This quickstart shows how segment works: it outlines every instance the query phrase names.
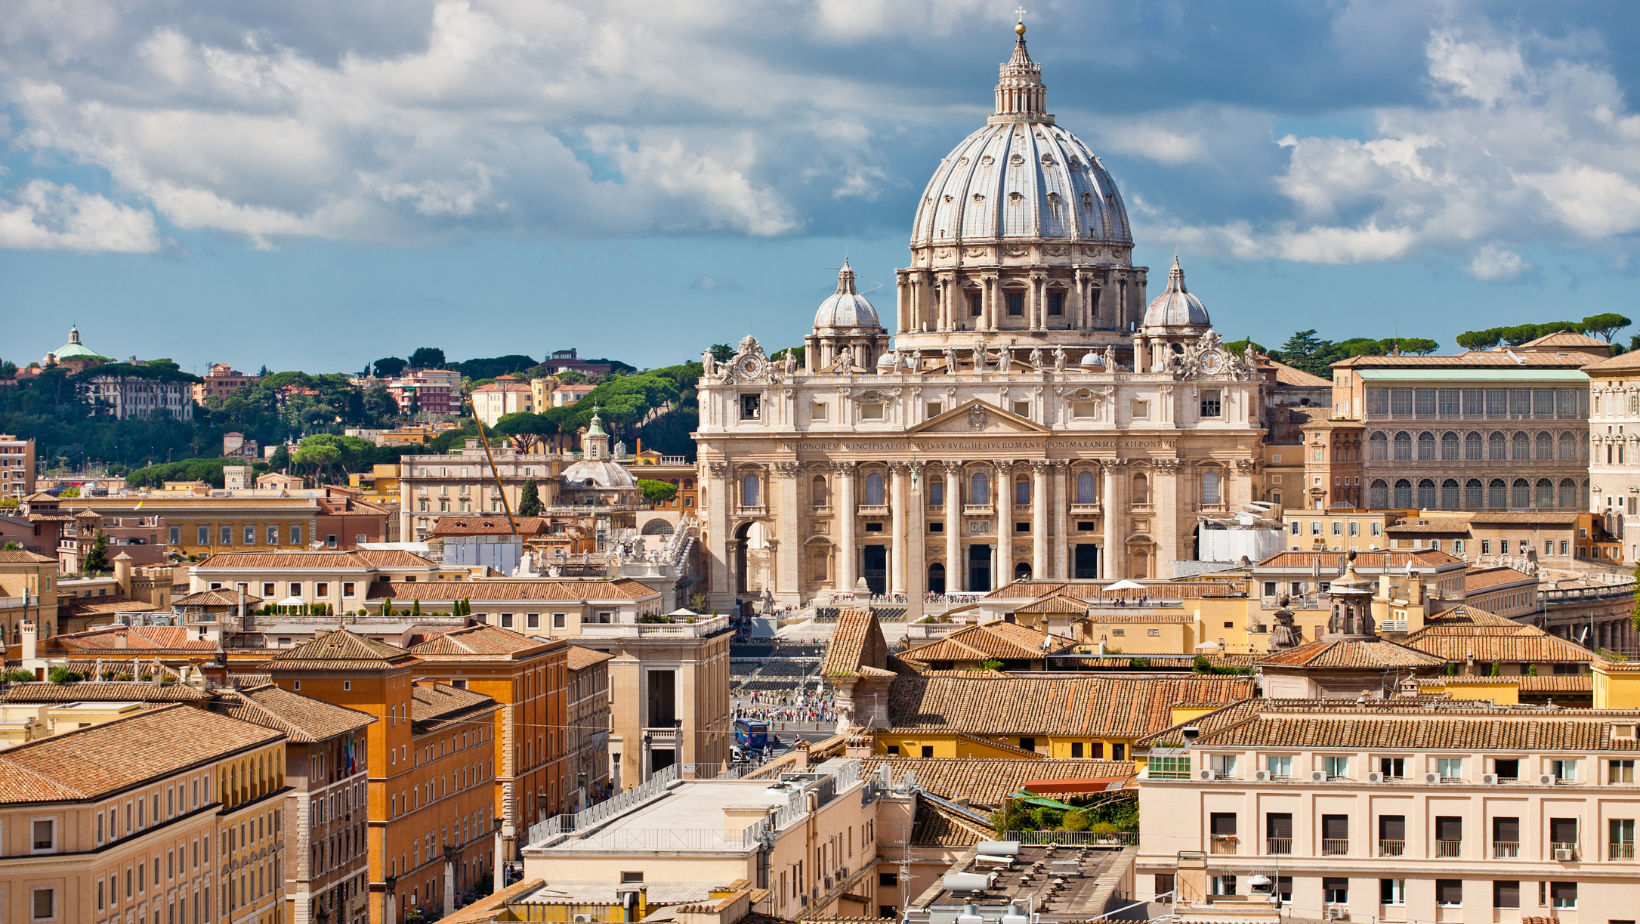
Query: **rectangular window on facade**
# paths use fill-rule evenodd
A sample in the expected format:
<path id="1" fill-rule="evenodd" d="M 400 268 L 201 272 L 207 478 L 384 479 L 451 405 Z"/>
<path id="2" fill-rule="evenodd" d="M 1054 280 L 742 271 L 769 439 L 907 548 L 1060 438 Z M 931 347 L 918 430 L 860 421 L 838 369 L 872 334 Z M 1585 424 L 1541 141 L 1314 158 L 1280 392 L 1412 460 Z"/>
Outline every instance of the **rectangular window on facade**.
<path id="1" fill-rule="evenodd" d="M 513 628 L 513 613 L 500 613 L 500 624 L 502 628 Z"/>
<path id="2" fill-rule="evenodd" d="M 38 922 L 55 920 L 57 916 L 55 897 L 55 889 L 51 887 L 34 887 L 31 892 L 31 920 Z"/>
<path id="3" fill-rule="evenodd" d="M 1030 401 L 1014 401 L 1012 404 L 1012 411 L 1017 416 L 1030 418 Z"/>
<path id="4" fill-rule="evenodd" d="M 1322 881 L 1323 902 L 1327 904 L 1347 905 L 1349 900 L 1348 893 L 1348 878 L 1324 877 Z"/>
<path id="5" fill-rule="evenodd" d="M 53 851 L 55 847 L 55 820 L 49 819 L 39 819 L 32 822 L 31 850 L 36 853 Z"/>
<path id="6" fill-rule="evenodd" d="M 243 527 L 244 541 L 244 545 L 254 545 L 256 542 L 256 529 L 254 525 L 248 525 Z"/>
<path id="7" fill-rule="evenodd" d="M 1286 779 L 1291 777 L 1292 759 L 1291 755 L 1269 755 L 1266 759 L 1266 765 L 1267 771 L 1271 777 L 1279 779 Z"/>
<path id="8" fill-rule="evenodd" d="M 1413 412 L 1413 389 L 1401 387 L 1390 388 L 1390 412 L 1392 416 L 1401 417 L 1411 416 Z"/>
<path id="9" fill-rule="evenodd" d="M 528 613 L 526 616 L 526 628 L 535 629 L 540 627 L 540 613 Z"/>
<path id="10" fill-rule="evenodd" d="M 220 544 L 228 546 L 233 544 L 233 527 L 225 525 L 220 527 Z"/>
<path id="11" fill-rule="evenodd" d="M 289 528 L 289 544 L 298 546 L 302 544 L 303 540 L 302 526 L 298 524 L 292 524 Z"/>
<path id="12" fill-rule="evenodd" d="M 1052 292 L 1048 294 L 1048 315 L 1053 316 L 1063 316 L 1064 294 L 1059 292 Z"/>
<path id="13" fill-rule="evenodd" d="M 1390 414 L 1390 406 L 1389 389 L 1381 387 L 1366 388 L 1366 393 L 1367 414 L 1375 416 L 1384 416 Z"/>
<path id="14" fill-rule="evenodd" d="M 1072 416 L 1076 419 L 1092 419 L 1096 417 L 1098 412 L 1098 404 L 1093 401 L 1076 401 L 1072 403 Z"/>
<path id="15" fill-rule="evenodd" d="M 1217 418 L 1222 416 L 1221 394 L 1218 389 L 1201 391 L 1200 408 L 1200 413 L 1203 418 Z"/>
<path id="16" fill-rule="evenodd" d="M 209 533 L 209 528 L 205 526 L 199 526 L 197 530 L 196 540 L 198 545 L 207 546 L 210 544 Z"/>
<path id="17" fill-rule="evenodd" d="M 1149 419 L 1150 415 L 1150 402 L 1146 400 L 1134 400 L 1132 403 L 1132 410 L 1131 412 L 1133 419 Z"/>
<path id="18" fill-rule="evenodd" d="M 925 419 L 932 419 L 939 416 L 943 411 L 943 402 L 926 402 L 925 407 Z"/>
<path id="19" fill-rule="evenodd" d="M 566 628 L 567 622 L 567 614 L 563 613 L 554 613 L 552 618 L 553 622 L 553 628 L 561 629 Z"/>
<path id="20" fill-rule="evenodd" d="M 168 532 L 168 543 L 173 546 L 182 544 L 180 539 L 181 531 L 180 527 L 169 527 Z"/>
<path id="21" fill-rule="evenodd" d="M 1380 879 L 1380 905 L 1405 905 L 1405 879 Z"/>
<path id="22" fill-rule="evenodd" d="M 1023 292 L 1014 292 L 1012 291 L 1005 294 L 1007 309 L 1007 314 L 1011 317 L 1022 317 L 1024 313 L 1024 308 L 1025 296 Z"/>
<path id="23" fill-rule="evenodd" d="M 1611 760 L 1608 764 L 1608 783 L 1635 783 L 1635 774 L 1636 760 Z"/>
<path id="24" fill-rule="evenodd" d="M 1416 388 L 1414 394 L 1415 414 L 1420 417 L 1432 417 L 1436 415 L 1437 397 L 1436 388 Z"/>
<path id="25" fill-rule="evenodd" d="M 1447 879 L 1436 879 L 1436 905 L 1442 907 L 1460 907 L 1463 903 L 1463 880 Z"/>
<path id="26" fill-rule="evenodd" d="M 867 402 L 861 404 L 861 420 L 883 420 L 885 415 L 885 404 L 878 402 Z"/>
<path id="27" fill-rule="evenodd" d="M 1512 880 L 1508 881 L 1496 880 L 1492 882 L 1493 892 L 1493 908 L 1498 909 L 1518 909 L 1520 905 L 1520 881 Z"/>

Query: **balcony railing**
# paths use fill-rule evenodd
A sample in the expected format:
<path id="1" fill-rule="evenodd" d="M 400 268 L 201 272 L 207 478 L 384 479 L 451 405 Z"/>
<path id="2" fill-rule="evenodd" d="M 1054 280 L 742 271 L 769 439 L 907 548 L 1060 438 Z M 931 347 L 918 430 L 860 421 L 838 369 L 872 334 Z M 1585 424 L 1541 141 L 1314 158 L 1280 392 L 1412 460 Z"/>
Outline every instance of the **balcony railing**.
<path id="1" fill-rule="evenodd" d="M 1580 860 L 1580 855 L 1577 843 L 1563 842 L 1552 842 L 1550 846 L 1551 850 L 1550 859 L 1558 859 L 1560 854 L 1564 851 L 1570 852 L 1569 860 Z"/>
<path id="2" fill-rule="evenodd" d="M 964 516 L 989 516 L 994 514 L 994 507 L 989 504 L 966 504 L 963 509 Z"/>
<path id="3" fill-rule="evenodd" d="M 1070 514 L 1073 516 L 1092 516 L 1099 515 L 1102 511 L 1101 505 L 1097 503 L 1073 503 L 1070 508 Z"/>
<path id="4" fill-rule="evenodd" d="M 1344 856 L 1349 854 L 1349 839 L 1331 839 L 1323 838 L 1322 843 L 1321 855 L 1326 856 Z"/>
<path id="5" fill-rule="evenodd" d="M 1399 857 L 1404 855 L 1405 849 L 1405 840 L 1400 840 L 1379 839 L 1379 855 L 1382 857 Z"/>
<path id="6" fill-rule="evenodd" d="M 1634 860 L 1636 857 L 1635 844 L 1631 842 L 1626 843 L 1612 843 L 1609 847 L 1609 860 Z"/>
<path id="7" fill-rule="evenodd" d="M 1493 855 L 1495 859 L 1514 859 L 1519 858 L 1520 846 L 1519 841 L 1493 841 Z"/>
<path id="8" fill-rule="evenodd" d="M 887 516 L 890 514 L 890 507 L 885 504 L 871 505 L 873 504 L 862 504 L 857 507 L 856 513 L 860 516 L 876 517 Z"/>
<path id="9" fill-rule="evenodd" d="M 1436 858 L 1456 858 L 1462 856 L 1461 846 L 1462 848 L 1462 840 L 1449 840 L 1444 839 L 1436 841 Z"/>
<path id="10" fill-rule="evenodd" d="M 1212 836 L 1210 847 L 1210 853 L 1217 855 L 1233 855 L 1238 853 L 1239 839 L 1235 836 Z"/>
<path id="11" fill-rule="evenodd" d="M 1283 838 L 1269 837 L 1266 842 L 1268 855 L 1291 855 L 1292 851 L 1292 838 Z"/>

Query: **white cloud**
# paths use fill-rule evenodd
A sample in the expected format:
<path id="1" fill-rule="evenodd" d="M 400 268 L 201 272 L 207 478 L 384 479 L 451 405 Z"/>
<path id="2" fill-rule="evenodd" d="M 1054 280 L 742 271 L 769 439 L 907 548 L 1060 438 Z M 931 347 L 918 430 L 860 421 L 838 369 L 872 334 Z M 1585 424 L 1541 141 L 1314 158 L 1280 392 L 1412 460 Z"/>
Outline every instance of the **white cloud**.
<path id="1" fill-rule="evenodd" d="M 1515 279 L 1531 269 L 1531 265 L 1515 252 L 1489 244 L 1480 249 L 1469 264 L 1469 272 L 1478 279 L 1489 281 L 1507 281 Z"/>
<path id="2" fill-rule="evenodd" d="M 1157 218 L 1177 240 L 1194 239 L 1217 252 L 1325 263 L 1395 260 L 1430 251 L 1461 259 L 1479 279 L 1512 279 L 1531 269 L 1516 249 L 1543 243 L 1577 246 L 1640 231 L 1640 116 L 1633 115 L 1611 73 L 1562 55 L 1563 50 L 1544 41 L 1472 39 L 1445 29 L 1432 32 L 1424 51 L 1432 95 L 1428 105 L 1381 108 L 1371 111 L 1365 138 L 1292 134 L 1276 141 L 1288 155 L 1286 169 L 1272 179 L 1274 188 L 1291 206 L 1288 215 L 1201 225 Z"/>
<path id="3" fill-rule="evenodd" d="M 37 178 L 29 182 L 8 200 L 0 197 L 0 247 L 33 250 L 66 250 L 90 252 L 152 253 L 162 248 L 164 242 L 151 213 L 114 202 L 101 195 L 84 192 L 71 185 L 57 185 Z"/>

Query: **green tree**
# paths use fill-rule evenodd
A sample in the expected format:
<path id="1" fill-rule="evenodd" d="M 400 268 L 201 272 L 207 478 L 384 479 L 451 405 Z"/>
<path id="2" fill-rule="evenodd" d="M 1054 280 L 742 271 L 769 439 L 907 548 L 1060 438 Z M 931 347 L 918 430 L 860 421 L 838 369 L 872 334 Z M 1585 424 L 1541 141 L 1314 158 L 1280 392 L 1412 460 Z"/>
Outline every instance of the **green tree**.
<path id="1" fill-rule="evenodd" d="M 1402 354 L 1417 355 L 1427 355 L 1435 352 L 1439 347 L 1438 342 L 1427 338 L 1408 337 L 1404 338 L 1394 338 L 1381 342 L 1387 347 L 1397 347 Z"/>
<path id="2" fill-rule="evenodd" d="M 48 680 L 52 683 L 62 685 L 79 682 L 84 679 L 82 674 L 73 671 L 63 665 L 55 665 L 48 670 Z"/>
<path id="3" fill-rule="evenodd" d="M 1633 323 L 1631 319 L 1616 313 L 1602 313 L 1584 318 L 1582 322 L 1584 328 L 1588 333 L 1599 336 L 1610 343 L 1618 330 L 1629 326 Z"/>
<path id="4" fill-rule="evenodd" d="M 82 566 L 82 571 L 88 574 L 103 573 L 111 570 L 107 552 L 109 543 L 105 532 L 98 530 Z"/>
<path id="5" fill-rule="evenodd" d="M 417 349 L 410 354 L 408 364 L 411 368 L 420 369 L 442 369 L 446 363 L 445 352 L 441 348 L 423 347 Z"/>
<path id="6" fill-rule="evenodd" d="M 518 509 L 518 516 L 535 517 L 540 515 L 542 507 L 536 483 L 532 477 L 526 480 L 522 488 Z"/>
<path id="7" fill-rule="evenodd" d="M 1457 344 L 1467 350 L 1474 351 L 1487 350 L 1497 345 L 1501 340 L 1501 329 L 1495 328 L 1484 330 L 1462 332 L 1455 338 Z"/>
<path id="8" fill-rule="evenodd" d="M 735 350 L 732 346 L 725 344 L 713 344 L 709 348 L 713 356 L 714 360 L 720 363 L 728 361 L 734 354 Z"/>
<path id="9" fill-rule="evenodd" d="M 520 452 L 534 452 L 547 438 L 560 432 L 560 421 L 569 408 L 552 408 L 542 413 L 518 412 L 503 415 L 497 422 L 494 430 L 513 439 Z"/>
<path id="10" fill-rule="evenodd" d="M 558 373 L 556 377 L 559 383 L 569 385 L 586 383 L 587 377 L 582 371 L 571 369 Z"/>
<path id="11" fill-rule="evenodd" d="M 373 362 L 374 374 L 379 377 L 393 377 L 399 375 L 410 364 L 405 360 L 398 357 L 386 357 Z"/>
<path id="12" fill-rule="evenodd" d="M 59 498 L 77 498 L 81 496 L 81 491 L 79 487 L 75 486 L 69 486 L 61 490 L 59 494 Z"/>
<path id="13" fill-rule="evenodd" d="M 638 486 L 645 496 L 651 503 L 659 505 L 671 501 L 676 495 L 678 491 L 678 486 L 670 483 L 648 479 L 639 479 Z"/>

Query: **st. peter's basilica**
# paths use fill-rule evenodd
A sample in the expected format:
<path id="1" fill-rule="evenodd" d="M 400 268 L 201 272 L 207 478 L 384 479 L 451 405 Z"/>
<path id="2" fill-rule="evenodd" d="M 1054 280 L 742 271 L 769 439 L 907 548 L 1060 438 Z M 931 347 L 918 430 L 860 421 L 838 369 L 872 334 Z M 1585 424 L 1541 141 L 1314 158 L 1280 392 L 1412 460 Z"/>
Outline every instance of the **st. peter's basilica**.
<path id="1" fill-rule="evenodd" d="M 1175 560 L 1192 559 L 1199 515 L 1221 515 L 1257 497 L 1263 379 L 1250 357 L 1226 351 L 1175 258 L 1164 292 L 1146 305 L 1146 268 L 1132 265 L 1133 244 L 1122 198 L 1098 157 L 1048 113 L 1040 66 L 1028 56 L 1022 24 L 1012 57 L 1001 66 L 994 114 L 940 162 L 917 208 L 911 239 L 912 265 L 897 272 L 896 329 L 887 331 L 845 264 L 834 293 L 818 308 L 801 363 L 770 360 L 754 336 L 745 338 L 730 361 L 706 364 L 699 386 L 703 537 L 709 599 L 718 608 L 765 593 L 790 605 L 865 583 L 874 593 L 981 592 L 1018 578 L 1069 579 L 1169 577 Z"/>

